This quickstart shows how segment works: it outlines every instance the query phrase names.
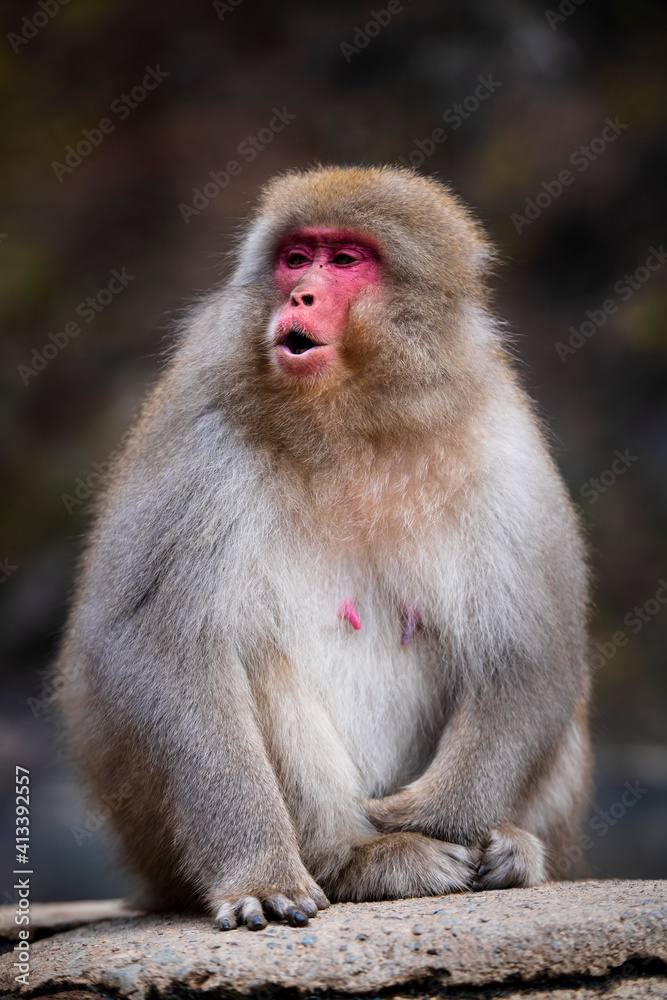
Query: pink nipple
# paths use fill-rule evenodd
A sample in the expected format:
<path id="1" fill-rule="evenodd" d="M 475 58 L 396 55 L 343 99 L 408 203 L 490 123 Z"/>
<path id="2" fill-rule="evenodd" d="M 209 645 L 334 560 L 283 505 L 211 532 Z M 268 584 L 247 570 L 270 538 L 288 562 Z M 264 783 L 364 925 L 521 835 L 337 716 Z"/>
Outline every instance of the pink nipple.
<path id="1" fill-rule="evenodd" d="M 403 604 L 403 626 L 401 640 L 401 645 L 406 646 L 409 644 L 415 629 L 421 620 L 421 615 L 417 607 L 412 605 Z"/>
<path id="2" fill-rule="evenodd" d="M 338 612 L 339 619 L 348 621 L 356 631 L 361 629 L 361 622 L 358 614 L 354 606 L 352 598 L 346 598 L 342 604 Z"/>

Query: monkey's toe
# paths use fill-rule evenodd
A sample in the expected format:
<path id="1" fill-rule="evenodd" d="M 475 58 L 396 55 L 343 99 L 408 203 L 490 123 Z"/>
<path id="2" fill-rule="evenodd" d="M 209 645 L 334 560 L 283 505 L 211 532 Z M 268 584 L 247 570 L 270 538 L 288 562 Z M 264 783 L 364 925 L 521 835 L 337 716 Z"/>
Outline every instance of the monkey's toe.
<path id="1" fill-rule="evenodd" d="M 526 887 L 546 881 L 547 877 L 545 845 L 539 838 L 528 832 L 510 824 L 505 825 L 489 831 L 481 846 L 481 855 L 471 887 L 474 891 L 518 887 Z"/>
<path id="2" fill-rule="evenodd" d="M 330 902 L 316 883 L 308 887 L 309 894 L 296 893 L 292 896 L 280 893 L 269 893 L 256 896 L 246 896 L 219 904 L 214 917 L 214 925 L 224 931 L 233 929 L 244 922 L 248 929 L 253 931 L 265 929 L 269 919 L 282 919 L 291 926 L 298 927 L 306 926 L 310 918 L 317 916 L 318 910 L 328 908 Z"/>
<path id="3" fill-rule="evenodd" d="M 265 908 L 272 915 L 295 927 L 304 926 L 308 923 L 308 918 L 316 915 L 318 911 L 317 905 L 313 901 L 303 897 L 293 899 L 281 894 L 268 897 L 265 902 Z"/>
<path id="4" fill-rule="evenodd" d="M 214 917 L 214 925 L 224 931 L 236 928 L 237 924 L 236 914 L 234 905 L 229 903 L 223 903 L 219 908 Z"/>

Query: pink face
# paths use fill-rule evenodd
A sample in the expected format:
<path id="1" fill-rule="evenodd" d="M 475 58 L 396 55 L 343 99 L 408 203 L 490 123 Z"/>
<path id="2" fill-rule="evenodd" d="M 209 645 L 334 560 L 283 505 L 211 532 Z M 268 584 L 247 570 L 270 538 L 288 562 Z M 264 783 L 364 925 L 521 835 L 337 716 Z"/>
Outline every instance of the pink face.
<path id="1" fill-rule="evenodd" d="M 346 329 L 350 306 L 363 291 L 379 286 L 381 279 L 380 256 L 372 241 L 363 234 L 326 228 L 310 228 L 291 231 L 278 248 L 274 269 L 274 282 L 284 301 L 274 318 L 270 329 L 275 360 L 280 370 L 289 377 L 299 380 L 323 375 L 335 364 L 342 337 Z"/>

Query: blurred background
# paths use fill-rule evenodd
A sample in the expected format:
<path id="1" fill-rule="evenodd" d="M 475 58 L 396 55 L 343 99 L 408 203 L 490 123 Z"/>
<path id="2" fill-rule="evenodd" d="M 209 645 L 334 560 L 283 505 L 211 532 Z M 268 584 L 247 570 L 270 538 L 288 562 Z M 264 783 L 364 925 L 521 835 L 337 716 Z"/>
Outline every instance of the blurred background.
<path id="1" fill-rule="evenodd" d="M 594 876 L 667 877 L 667 547 L 665 529 L 667 482 L 667 256 L 667 7 L 638 0 L 531 2 L 470 0 L 280 5 L 263 1 L 37 0 L 4 4 L 0 62 L 2 156 L 0 189 L 1 375 L 0 613 L 2 795 L 0 889 L 3 903 L 13 901 L 14 765 L 31 768 L 32 901 L 121 895 L 129 883 L 113 866 L 103 810 L 90 810 L 81 796 L 58 742 L 47 671 L 62 627 L 90 499 L 160 365 L 186 304 L 224 279 L 226 250 L 263 182 L 278 171 L 320 163 L 407 163 L 447 181 L 475 209 L 501 253 L 494 298 L 520 353 L 522 376 L 552 430 L 555 453 L 588 532 L 595 587 L 594 618 L 596 794 L 580 851 Z"/>

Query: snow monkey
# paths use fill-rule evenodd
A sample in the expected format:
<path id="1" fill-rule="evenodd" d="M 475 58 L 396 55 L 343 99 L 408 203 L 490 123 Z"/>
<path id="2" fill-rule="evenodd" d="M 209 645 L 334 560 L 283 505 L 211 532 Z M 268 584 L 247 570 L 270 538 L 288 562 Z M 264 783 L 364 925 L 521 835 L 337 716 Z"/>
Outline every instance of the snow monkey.
<path id="1" fill-rule="evenodd" d="M 484 288 L 492 254 L 478 223 L 444 185 L 400 168 L 319 168 L 270 181 L 238 247 L 230 279 L 196 308 L 99 501 L 60 658 L 61 699 L 72 752 L 94 796 L 115 803 L 111 818 L 127 864 L 146 885 L 145 906 L 204 909 L 223 930 L 243 923 L 254 930 L 277 918 L 301 926 L 332 901 L 360 901 L 532 885 L 555 875 L 560 854 L 576 840 L 589 784 L 588 671 L 586 660 L 587 575 L 576 520 L 530 402 L 515 374 Z"/>

